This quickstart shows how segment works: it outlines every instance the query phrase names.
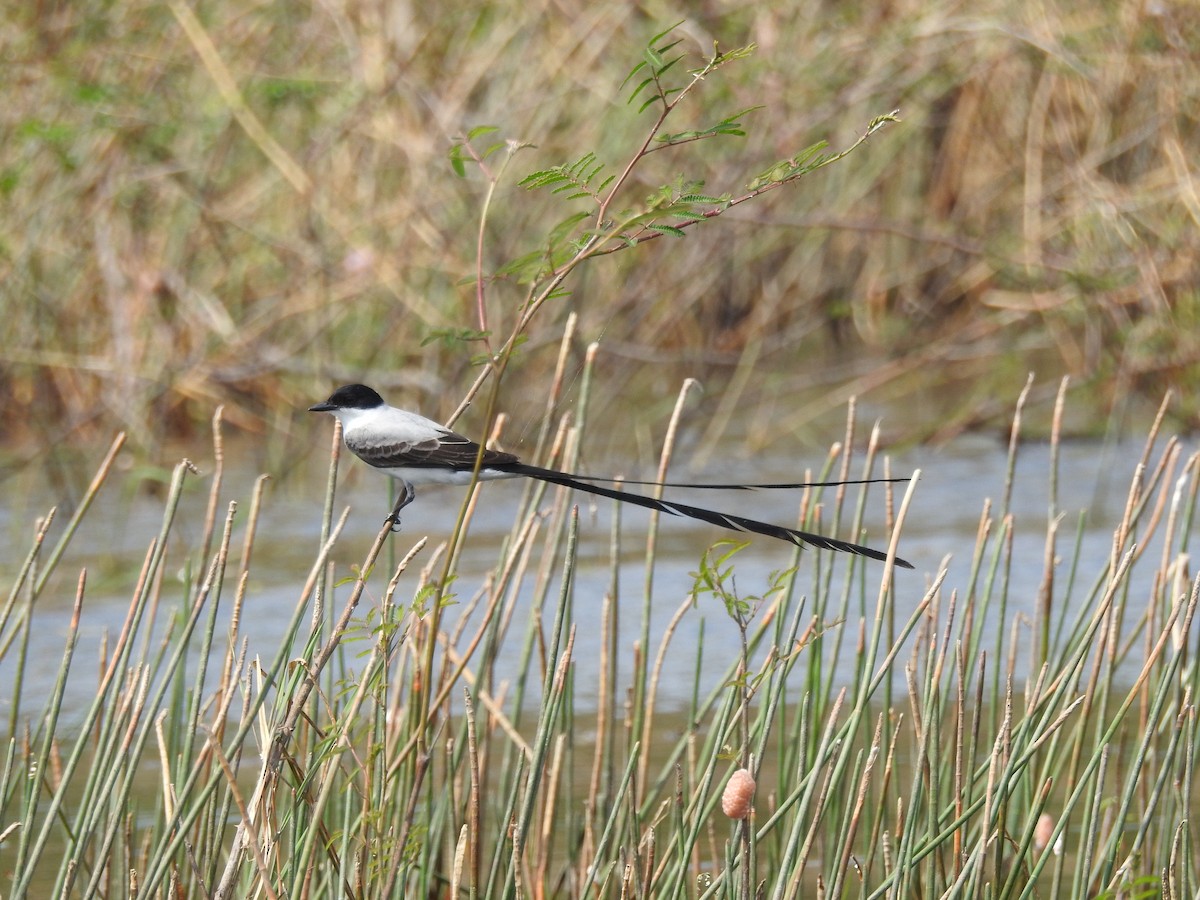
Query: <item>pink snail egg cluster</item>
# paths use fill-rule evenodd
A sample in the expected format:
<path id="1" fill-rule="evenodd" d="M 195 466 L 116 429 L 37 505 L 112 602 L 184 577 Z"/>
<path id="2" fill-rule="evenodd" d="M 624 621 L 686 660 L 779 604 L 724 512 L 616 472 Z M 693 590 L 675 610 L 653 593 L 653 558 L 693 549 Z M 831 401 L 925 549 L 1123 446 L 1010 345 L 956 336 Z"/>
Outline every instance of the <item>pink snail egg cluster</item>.
<path id="1" fill-rule="evenodd" d="M 751 812 L 755 782 L 749 771 L 743 768 L 737 770 L 732 773 L 726 785 L 722 798 L 722 809 L 725 815 L 736 820 L 744 819 Z"/>

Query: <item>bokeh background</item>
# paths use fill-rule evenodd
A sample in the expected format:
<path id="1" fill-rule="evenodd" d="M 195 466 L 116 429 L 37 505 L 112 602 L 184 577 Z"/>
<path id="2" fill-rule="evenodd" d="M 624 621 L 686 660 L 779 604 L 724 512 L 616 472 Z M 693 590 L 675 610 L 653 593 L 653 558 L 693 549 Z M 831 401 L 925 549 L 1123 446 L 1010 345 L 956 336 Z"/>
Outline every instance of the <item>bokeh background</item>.
<path id="1" fill-rule="evenodd" d="M 474 325 L 477 236 L 489 179 L 474 165 L 455 175 L 448 150 L 474 126 L 496 125 L 495 139 L 528 142 L 497 180 L 481 247 L 489 313 L 498 333 L 512 325 L 527 288 L 498 273 L 507 261 L 539 249 L 551 227 L 587 204 L 518 186 L 523 175 L 593 153 L 614 174 L 632 158 L 653 121 L 622 83 L 652 35 L 672 25 L 693 67 L 712 49 L 756 45 L 754 54 L 711 75 L 674 117 L 668 131 L 700 126 L 747 107 L 746 135 L 689 144 L 647 157 L 627 189 L 631 205 L 678 176 L 737 197 L 756 174 L 821 139 L 837 150 L 854 143 L 872 117 L 898 109 L 901 117 L 844 160 L 689 231 L 590 262 L 538 316 L 505 378 L 500 406 L 518 417 L 540 406 L 568 312 L 578 313 L 576 373 L 586 344 L 598 340 L 596 416 L 663 418 L 686 375 L 704 381 L 707 409 L 758 409 L 757 418 L 730 426 L 747 449 L 841 425 L 847 396 L 889 409 L 892 441 L 942 440 L 970 429 L 1004 428 L 1027 372 L 1036 372 L 1030 429 L 1047 413 L 1060 375 L 1073 377 L 1067 431 L 1093 435 L 1139 424 L 1173 387 L 1172 424 L 1190 430 L 1197 409 L 1200 285 L 1200 6 L 1190 2 L 795 2 L 789 3 L 375 2 L 46 2 L 12 5 L 0 34 L 7 97 L 0 107 L 0 288 L 5 338 L 0 347 L 4 463 L 10 475 L 36 454 L 97 446 L 125 428 L 135 451 L 153 459 L 167 441 L 203 434 L 218 402 L 234 434 L 249 434 L 270 465 L 312 442 L 300 412 L 338 383 L 360 379 L 435 417 L 449 413 L 475 376 L 477 346 L 433 337 Z M 599 428 L 594 452 L 623 435 Z"/>

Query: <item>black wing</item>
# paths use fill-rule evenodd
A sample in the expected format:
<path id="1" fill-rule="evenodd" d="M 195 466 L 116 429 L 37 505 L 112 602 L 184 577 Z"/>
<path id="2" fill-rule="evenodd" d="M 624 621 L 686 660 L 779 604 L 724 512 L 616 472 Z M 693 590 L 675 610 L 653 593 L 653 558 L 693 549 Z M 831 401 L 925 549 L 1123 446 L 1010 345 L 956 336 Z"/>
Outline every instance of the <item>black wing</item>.
<path id="1" fill-rule="evenodd" d="M 458 471 L 472 471 L 475 467 L 480 449 L 479 444 L 449 430 L 438 438 L 412 442 L 372 442 L 347 440 L 347 447 L 365 462 L 377 468 L 437 468 Z M 501 467 L 517 463 L 519 458 L 512 454 L 485 448 L 482 461 L 482 468 Z"/>

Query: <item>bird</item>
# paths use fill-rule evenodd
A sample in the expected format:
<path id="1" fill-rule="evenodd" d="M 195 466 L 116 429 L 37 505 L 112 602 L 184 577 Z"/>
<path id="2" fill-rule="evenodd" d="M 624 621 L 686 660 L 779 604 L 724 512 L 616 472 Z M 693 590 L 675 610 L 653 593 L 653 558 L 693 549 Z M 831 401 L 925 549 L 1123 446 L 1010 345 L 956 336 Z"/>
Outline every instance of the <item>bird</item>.
<path id="1" fill-rule="evenodd" d="M 523 463 L 515 454 L 487 448 L 428 418 L 387 404 L 376 390 L 362 384 L 350 384 L 337 388 L 326 400 L 309 407 L 309 411 L 330 413 L 341 421 L 344 444 L 359 459 L 400 482 L 400 494 L 386 522 L 398 528 L 400 512 L 416 499 L 416 486 L 434 484 L 468 484 L 474 481 L 525 477 L 676 516 L 687 517 L 734 531 L 754 533 L 797 544 L 887 561 L 887 553 L 842 540 L 678 502 L 610 488 L 590 482 L 603 481 L 667 487 L 740 490 L 897 481 L 906 479 L 867 479 L 849 482 L 750 484 L 707 484 L 625 481 L 564 472 Z M 912 569 L 910 562 L 896 556 L 894 565 Z"/>

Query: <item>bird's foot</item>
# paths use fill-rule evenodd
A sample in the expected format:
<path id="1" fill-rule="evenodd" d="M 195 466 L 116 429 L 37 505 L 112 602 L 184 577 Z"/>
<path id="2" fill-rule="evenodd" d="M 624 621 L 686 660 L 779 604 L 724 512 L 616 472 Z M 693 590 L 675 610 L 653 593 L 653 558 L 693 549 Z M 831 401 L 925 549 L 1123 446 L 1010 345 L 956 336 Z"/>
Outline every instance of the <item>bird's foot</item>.
<path id="1" fill-rule="evenodd" d="M 390 526 L 391 533 L 399 533 L 401 529 L 400 512 L 416 498 L 415 489 L 408 482 L 403 482 L 403 487 L 399 496 L 392 510 L 383 522 Z"/>

